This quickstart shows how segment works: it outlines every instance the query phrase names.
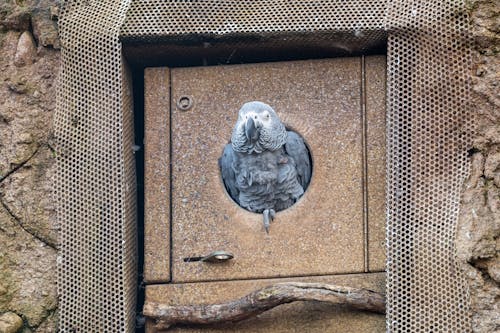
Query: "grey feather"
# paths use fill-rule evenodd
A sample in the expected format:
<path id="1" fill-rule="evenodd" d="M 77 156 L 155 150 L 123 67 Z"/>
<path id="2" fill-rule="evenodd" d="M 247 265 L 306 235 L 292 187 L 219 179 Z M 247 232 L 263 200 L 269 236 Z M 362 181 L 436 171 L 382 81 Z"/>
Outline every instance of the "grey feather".
<path id="1" fill-rule="evenodd" d="M 222 178 L 227 190 L 231 197 L 239 203 L 238 196 L 239 198 L 239 191 L 236 185 L 236 179 L 234 165 L 235 153 L 232 148 L 231 144 L 227 144 L 224 149 L 223 154 L 219 160 L 219 165 L 221 170 Z"/>
<path id="2" fill-rule="evenodd" d="M 239 195 L 238 200 L 241 206 L 251 211 L 260 213 L 267 209 L 273 209 L 277 211 L 287 208 L 292 205 L 304 192 L 302 187 L 297 180 L 297 174 L 294 166 L 289 163 L 284 163 L 281 161 L 286 160 L 283 148 L 275 151 L 265 151 L 259 154 L 237 153 L 235 155 L 236 185 L 239 190 Z"/>
<path id="3" fill-rule="evenodd" d="M 311 178 L 311 163 L 307 148 L 301 137 L 296 132 L 286 131 L 285 127 L 273 109 L 267 104 L 260 102 L 251 102 L 246 104 L 240 109 L 238 119 L 233 130 L 231 143 L 225 146 L 223 155 L 219 162 L 224 183 L 231 197 L 243 207 L 253 212 L 260 213 L 268 210 L 277 212 L 293 205 L 303 194 Z"/>
<path id="4" fill-rule="evenodd" d="M 296 133 L 292 131 L 288 131 L 287 142 L 286 140 L 285 147 L 286 153 L 294 160 L 299 182 L 302 186 L 305 191 L 310 181 L 311 177 L 311 165 L 309 153 L 307 148 L 302 138 Z"/>

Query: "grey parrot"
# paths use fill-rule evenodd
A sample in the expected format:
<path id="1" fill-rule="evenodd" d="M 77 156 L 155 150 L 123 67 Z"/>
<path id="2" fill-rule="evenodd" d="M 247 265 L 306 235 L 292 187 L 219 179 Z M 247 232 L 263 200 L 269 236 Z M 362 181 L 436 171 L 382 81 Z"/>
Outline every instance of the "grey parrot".
<path id="1" fill-rule="evenodd" d="M 238 118 L 233 130 L 230 143 L 226 145 L 219 163 L 224 184 L 230 196 L 242 207 L 252 212 L 263 214 L 264 229 L 269 232 L 270 222 L 275 218 L 275 213 L 291 206 L 302 196 L 310 181 L 311 175 L 311 161 L 308 150 L 303 140 L 297 133 L 287 130 L 273 109 L 265 103 L 255 101 L 244 104 L 239 111 Z"/>

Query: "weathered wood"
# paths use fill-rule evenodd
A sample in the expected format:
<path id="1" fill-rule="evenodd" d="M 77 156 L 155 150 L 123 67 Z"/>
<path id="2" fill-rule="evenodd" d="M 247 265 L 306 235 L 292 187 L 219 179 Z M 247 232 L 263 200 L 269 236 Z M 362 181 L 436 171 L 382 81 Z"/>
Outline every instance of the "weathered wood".
<path id="1" fill-rule="evenodd" d="M 175 324 L 213 324 L 240 321 L 258 315 L 279 305 L 299 301 L 316 301 L 339 305 L 345 305 L 355 309 L 385 314 L 385 295 L 371 290 L 318 283 L 295 283 L 279 283 L 255 291 L 239 299 L 219 304 L 197 305 L 170 305 L 148 302 L 144 306 L 143 312 L 144 316 L 155 320 L 155 329 L 166 329 Z"/>

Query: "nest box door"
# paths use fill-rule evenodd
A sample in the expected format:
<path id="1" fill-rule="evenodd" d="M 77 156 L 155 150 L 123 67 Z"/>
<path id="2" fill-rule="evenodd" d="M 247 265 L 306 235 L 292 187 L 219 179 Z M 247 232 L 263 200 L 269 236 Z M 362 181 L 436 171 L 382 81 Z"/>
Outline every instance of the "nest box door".
<path id="1" fill-rule="evenodd" d="M 168 261 L 159 275 L 172 282 L 188 282 L 321 275 L 375 271 L 383 269 L 385 158 L 385 111 L 383 102 L 385 93 L 385 57 L 351 58 L 255 64 L 165 69 L 151 69 L 153 78 L 159 71 L 168 78 L 157 78 L 155 91 L 169 91 L 169 110 L 152 107 L 146 113 L 163 115 L 169 120 L 157 120 L 165 125 L 146 122 L 146 155 L 158 157 L 171 167 L 163 172 L 153 171 L 152 184 L 165 183 L 165 193 L 149 194 L 146 183 L 146 198 L 161 195 L 163 200 L 152 199 L 162 209 L 165 239 L 154 236 L 156 244 L 145 244 L 152 258 L 164 253 Z M 227 193 L 221 178 L 218 160 L 229 140 L 241 106 L 247 101 L 263 101 L 272 106 L 285 125 L 303 137 L 311 153 L 313 169 L 311 182 L 304 195 L 292 207 L 277 213 L 268 235 L 262 227 L 262 214 L 253 213 L 239 206 Z M 226 263 L 212 264 L 195 259 L 218 250 L 227 251 L 235 256 Z M 146 175 L 152 175 L 148 168 L 159 162 L 146 159 Z M 165 128 L 152 132 L 148 140 L 148 126 Z"/>

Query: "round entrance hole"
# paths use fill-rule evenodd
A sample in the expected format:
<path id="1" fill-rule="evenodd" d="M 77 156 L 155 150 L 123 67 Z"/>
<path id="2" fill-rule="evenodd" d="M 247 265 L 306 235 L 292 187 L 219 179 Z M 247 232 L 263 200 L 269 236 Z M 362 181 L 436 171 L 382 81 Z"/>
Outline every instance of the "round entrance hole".
<path id="1" fill-rule="evenodd" d="M 287 139 L 285 144 L 275 150 L 263 150 L 259 152 L 239 152 L 234 150 L 230 141 L 225 147 L 222 155 L 219 160 L 220 173 L 226 192 L 233 201 L 241 207 L 251 212 L 261 213 L 268 208 L 278 212 L 293 206 L 306 192 L 311 180 L 313 169 L 313 165 L 309 147 L 301 135 L 287 127 Z"/>

